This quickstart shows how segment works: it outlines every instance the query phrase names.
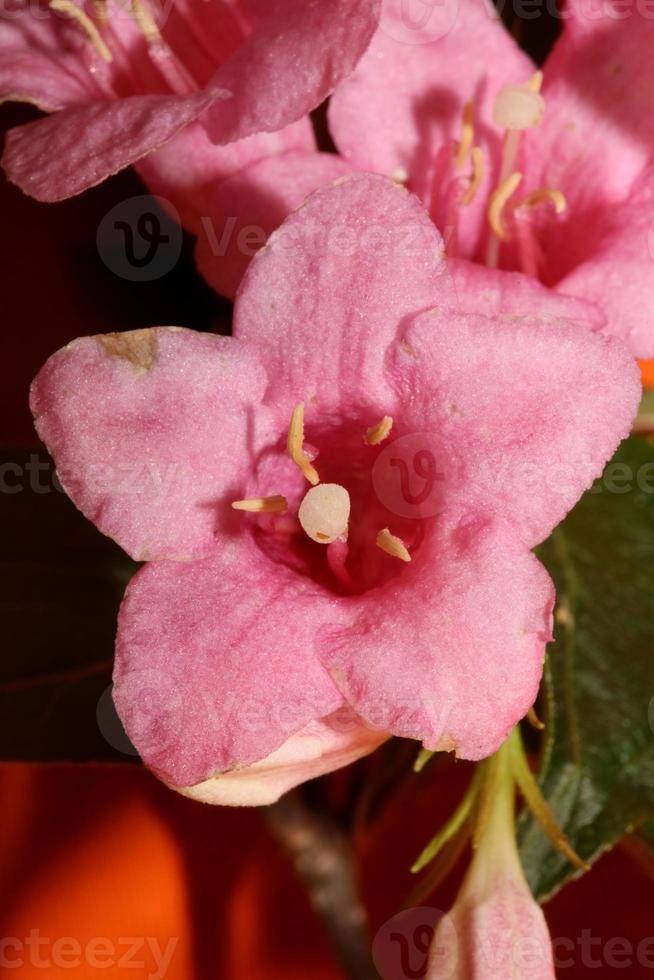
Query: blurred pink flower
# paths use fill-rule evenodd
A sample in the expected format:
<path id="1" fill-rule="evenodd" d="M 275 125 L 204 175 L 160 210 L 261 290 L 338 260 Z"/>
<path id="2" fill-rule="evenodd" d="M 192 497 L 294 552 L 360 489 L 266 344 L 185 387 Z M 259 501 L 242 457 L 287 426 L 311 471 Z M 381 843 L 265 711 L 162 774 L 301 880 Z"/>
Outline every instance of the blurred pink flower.
<path id="1" fill-rule="evenodd" d="M 31 102 L 52 115 L 9 131 L 3 161 L 7 175 L 27 193 L 42 201 L 57 201 L 85 190 L 126 166 L 140 161 L 141 173 L 154 191 L 173 200 L 187 225 L 197 231 L 198 214 L 206 214 L 205 193 L 214 181 L 237 171 L 245 164 L 284 150 L 315 146 L 308 114 L 354 66 L 368 44 L 377 23 L 380 0 L 213 0 L 209 3 L 186 0 L 101 0 L 76 3 L 72 0 L 8 0 L 0 20 L 0 99 Z"/>
<path id="2" fill-rule="evenodd" d="M 382 177 L 357 175 L 316 193 L 277 231 L 251 264 L 236 301 L 233 338 L 165 328 L 77 340 L 51 358 L 33 384 L 32 403 L 38 430 L 53 454 L 63 485 L 83 513 L 145 565 L 130 584 L 120 615 L 114 697 L 127 731 L 147 764 L 169 784 L 212 801 L 265 802 L 290 785 L 363 754 L 392 732 L 476 760 L 494 751 L 535 700 L 551 626 L 554 586 L 530 549 L 546 537 L 596 476 L 630 428 L 640 394 L 638 370 L 622 343 L 579 328 L 565 316 L 568 302 L 535 285 L 516 284 L 516 303 L 531 312 L 508 316 L 500 302 L 484 316 L 485 296 L 470 288 L 462 305 L 443 261 L 442 240 L 417 198 Z"/>

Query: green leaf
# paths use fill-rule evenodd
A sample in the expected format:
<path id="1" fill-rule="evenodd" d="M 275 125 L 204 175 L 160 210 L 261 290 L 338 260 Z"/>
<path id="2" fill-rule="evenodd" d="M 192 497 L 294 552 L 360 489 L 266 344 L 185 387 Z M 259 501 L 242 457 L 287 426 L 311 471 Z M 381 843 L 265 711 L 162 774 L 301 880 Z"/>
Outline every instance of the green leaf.
<path id="1" fill-rule="evenodd" d="M 637 436 L 624 442 L 601 478 L 538 552 L 557 585 L 555 642 L 550 648 L 544 683 L 547 727 L 544 736 L 539 779 L 542 791 L 575 852 L 590 863 L 632 828 L 654 817 L 654 616 L 654 446 Z M 579 874 L 552 847 L 532 816 L 525 812 L 520 823 L 521 853 L 530 885 L 541 902 L 554 894 L 568 879 Z"/>

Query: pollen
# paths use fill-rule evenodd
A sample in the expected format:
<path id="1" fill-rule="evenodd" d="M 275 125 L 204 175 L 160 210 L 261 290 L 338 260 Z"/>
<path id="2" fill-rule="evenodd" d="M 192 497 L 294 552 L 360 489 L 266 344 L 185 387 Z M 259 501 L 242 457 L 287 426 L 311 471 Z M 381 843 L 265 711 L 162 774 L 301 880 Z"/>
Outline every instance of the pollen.
<path id="1" fill-rule="evenodd" d="M 541 123 L 545 110 L 545 101 L 538 91 L 530 87 L 531 81 L 525 85 L 509 85 L 500 90 L 495 100 L 492 114 L 494 122 L 503 129 L 518 131 L 528 130 L 537 127 Z"/>
<path id="2" fill-rule="evenodd" d="M 519 185 L 522 179 L 522 174 L 518 172 L 514 172 L 505 179 L 499 185 L 491 195 L 488 207 L 487 216 L 492 229 L 500 240 L 504 241 L 508 240 L 508 233 L 502 221 L 502 213 L 506 204 L 513 194 Z"/>
<path id="3" fill-rule="evenodd" d="M 365 443 L 369 445 L 378 445 L 386 439 L 390 433 L 393 426 L 393 418 L 389 416 L 384 416 L 377 424 L 369 428 L 363 438 Z"/>
<path id="4" fill-rule="evenodd" d="M 308 481 L 315 487 L 320 481 L 320 477 L 303 448 L 304 438 L 304 404 L 300 403 L 294 407 L 288 432 L 287 447 L 287 454 L 300 469 Z"/>
<path id="5" fill-rule="evenodd" d="M 49 4 L 50 8 L 69 17 L 79 26 L 98 53 L 103 60 L 109 64 L 112 60 L 112 56 L 108 47 L 102 38 L 96 26 L 91 19 L 86 13 L 70 0 L 50 0 Z"/>
<path id="6" fill-rule="evenodd" d="M 383 551 L 391 556 L 399 559 L 405 562 L 411 562 L 411 556 L 409 552 L 401 538 L 392 534 L 388 528 L 384 528 L 377 533 L 376 540 L 376 545 Z"/>
<path id="7" fill-rule="evenodd" d="M 313 541 L 323 544 L 329 544 L 347 535 L 350 512 L 350 499 L 348 491 L 340 484 L 321 484 L 308 490 L 299 507 L 298 516 L 302 528 Z"/>
<path id="8" fill-rule="evenodd" d="M 474 105 L 473 100 L 469 100 L 464 105 L 463 109 L 460 139 L 457 147 L 455 159 L 455 166 L 457 170 L 462 170 L 466 165 L 472 146 L 474 138 L 474 126 L 473 122 L 474 112 Z"/>
<path id="9" fill-rule="evenodd" d="M 267 497 L 253 498 L 233 501 L 231 505 L 233 509 L 243 511 L 259 513 L 269 512 L 274 513 L 285 513 L 288 508 L 288 503 L 286 497 L 279 495 Z"/>
<path id="10" fill-rule="evenodd" d="M 484 161 L 483 152 L 480 147 L 472 147 L 471 154 L 472 174 L 470 180 L 469 186 L 461 198 L 461 205 L 465 207 L 471 204 L 475 198 L 484 176 Z"/>
<path id="11" fill-rule="evenodd" d="M 549 202 L 553 204 L 557 214 L 563 214 L 567 208 L 567 202 L 565 196 L 560 190 L 552 188 L 541 188 L 531 193 L 519 202 L 516 209 L 532 209 L 543 203 Z"/>

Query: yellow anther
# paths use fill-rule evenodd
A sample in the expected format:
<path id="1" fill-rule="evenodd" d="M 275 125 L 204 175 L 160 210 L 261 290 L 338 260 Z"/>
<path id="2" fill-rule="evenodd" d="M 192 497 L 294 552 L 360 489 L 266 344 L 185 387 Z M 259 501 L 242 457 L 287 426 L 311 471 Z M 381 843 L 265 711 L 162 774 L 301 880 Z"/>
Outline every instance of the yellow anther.
<path id="1" fill-rule="evenodd" d="M 480 147 L 472 147 L 471 154 L 472 174 L 470 180 L 469 186 L 461 198 L 461 206 L 468 206 L 473 202 L 484 176 L 484 163 L 483 152 Z"/>
<path id="2" fill-rule="evenodd" d="M 525 87 L 532 92 L 539 93 L 541 89 L 543 80 L 543 71 L 537 70 L 531 78 L 525 83 Z"/>
<path id="3" fill-rule="evenodd" d="M 269 497 L 255 498 L 233 501 L 231 505 L 233 509 L 243 511 L 261 513 L 267 512 L 278 513 L 285 513 L 288 508 L 288 504 L 287 500 L 284 496 L 278 495 Z"/>
<path id="4" fill-rule="evenodd" d="M 500 184 L 491 195 L 488 207 L 487 216 L 492 229 L 501 241 L 506 241 L 508 238 L 508 234 L 502 222 L 502 214 L 504 207 L 519 185 L 522 179 L 522 174 L 518 172 L 514 172 L 505 179 Z"/>
<path id="5" fill-rule="evenodd" d="M 50 0 L 49 4 L 50 8 L 71 18 L 80 27 L 103 60 L 109 64 L 112 60 L 112 56 L 108 47 L 102 38 L 96 26 L 87 14 L 74 3 L 70 0 Z"/>
<path id="6" fill-rule="evenodd" d="M 384 416 L 376 425 L 369 428 L 363 438 L 365 443 L 369 445 L 377 445 L 387 438 L 393 426 L 393 418 L 389 416 Z"/>
<path id="7" fill-rule="evenodd" d="M 473 121 L 474 111 L 474 104 L 472 100 L 468 100 L 465 104 L 463 108 L 460 140 L 456 151 L 455 160 L 455 168 L 460 171 L 465 167 L 472 147 L 474 136 L 474 125 Z"/>
<path id="8" fill-rule="evenodd" d="M 96 18 L 102 27 L 106 26 L 108 21 L 107 0 L 93 0 L 93 6 Z"/>
<path id="9" fill-rule="evenodd" d="M 404 543 L 398 536 L 392 534 L 388 528 L 384 528 L 377 533 L 376 540 L 376 545 L 383 551 L 391 556 L 399 559 L 405 562 L 411 562 L 411 556 Z"/>
<path id="10" fill-rule="evenodd" d="M 316 470 L 311 463 L 309 457 L 303 450 L 304 434 L 304 404 L 300 403 L 294 407 L 288 432 L 287 447 L 288 455 L 296 464 L 310 483 L 315 486 L 320 482 L 320 478 Z"/>
<path id="11" fill-rule="evenodd" d="M 139 0 L 131 0 L 132 15 L 137 25 L 147 40 L 151 41 L 160 37 L 160 32 L 148 8 Z"/>
<path id="12" fill-rule="evenodd" d="M 531 193 L 521 200 L 516 207 L 516 210 L 524 208 L 531 209 L 545 202 L 551 202 L 554 206 L 556 213 L 561 215 L 567 208 L 567 202 L 563 193 L 557 189 L 547 188 L 542 188 Z"/>
<path id="13" fill-rule="evenodd" d="M 409 178 L 408 171 L 403 166 L 397 166 L 391 174 L 391 180 L 395 183 L 401 185 L 406 184 Z"/>

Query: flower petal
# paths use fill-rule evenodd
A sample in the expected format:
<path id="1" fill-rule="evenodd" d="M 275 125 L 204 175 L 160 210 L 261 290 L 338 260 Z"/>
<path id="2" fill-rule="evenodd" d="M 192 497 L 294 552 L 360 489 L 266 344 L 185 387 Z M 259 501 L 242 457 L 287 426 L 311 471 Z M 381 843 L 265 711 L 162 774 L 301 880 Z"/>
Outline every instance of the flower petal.
<path id="1" fill-rule="evenodd" d="M 229 93 L 216 89 L 187 96 L 150 95 L 133 96 L 110 102 L 101 102 L 77 108 L 70 108 L 11 130 L 7 134 L 2 163 L 8 177 L 26 193 L 43 202 L 55 202 L 82 192 L 134 162 L 172 137 L 217 101 L 228 98 Z"/>
<path id="2" fill-rule="evenodd" d="M 546 287 L 531 277 L 521 273 L 495 269 L 462 259 L 448 260 L 448 266 L 454 282 L 462 312 L 483 314 L 490 317 L 498 315 L 519 318 L 525 318 L 554 326 L 565 324 L 585 325 L 593 330 L 599 330 L 605 326 L 606 318 L 602 310 L 590 302 L 567 295 Z"/>
<path id="3" fill-rule="evenodd" d="M 237 140 L 257 132 L 272 132 L 282 128 L 318 106 L 333 90 L 339 81 L 350 73 L 365 50 L 376 28 L 380 6 L 379 0 L 277 0 L 244 43 L 213 77 L 212 84 L 233 93 L 233 99 L 221 106 L 217 105 L 208 113 L 206 123 L 211 139 L 221 143 Z"/>
<path id="4" fill-rule="evenodd" d="M 181 217 L 184 226 L 199 236 L 203 231 L 204 223 L 215 219 L 211 207 L 213 187 L 221 181 L 231 177 L 249 165 L 270 156 L 296 150 L 315 150 L 315 140 L 309 117 L 304 117 L 275 133 L 262 133 L 222 146 L 212 142 L 200 121 L 191 123 L 159 149 L 140 160 L 137 166 L 138 172 L 152 193 L 172 201 Z"/>
<path id="5" fill-rule="evenodd" d="M 312 195 L 300 210 L 288 218 L 251 262 L 238 294 L 234 314 L 234 335 L 255 342 L 271 378 L 269 399 L 309 401 L 319 392 L 322 407 L 355 401 L 376 404 L 393 397 L 392 387 L 384 384 L 383 365 L 388 345 L 395 339 L 406 317 L 440 302 L 454 302 L 443 260 L 442 240 L 417 199 L 385 178 L 356 174 Z"/>
<path id="6" fill-rule="evenodd" d="M 252 257 L 287 216 L 302 204 L 310 193 L 346 174 L 350 169 L 337 155 L 324 153 L 290 152 L 275 156 L 270 156 L 244 168 L 230 178 L 216 184 L 210 198 L 209 212 L 211 219 L 206 222 L 196 247 L 196 263 L 201 274 L 220 294 L 233 298 Z"/>
<path id="7" fill-rule="evenodd" d="M 385 0 L 380 26 L 360 63 L 348 79 L 340 84 L 329 105 L 329 126 L 340 151 L 351 165 L 391 176 L 397 168 L 403 168 L 410 176 L 412 189 L 425 200 L 438 150 L 445 139 L 459 139 L 463 103 L 474 97 L 477 138 L 495 158 L 500 144 L 490 118 L 494 97 L 504 84 L 525 82 L 535 70 L 531 60 L 523 54 L 498 19 L 492 4 L 483 0 L 452 0 L 415 4 L 400 0 Z M 488 143 L 485 130 L 493 128 L 493 139 Z"/>
<path id="8" fill-rule="evenodd" d="M 622 343 L 578 325 L 542 321 L 543 303 L 537 319 L 505 314 L 492 318 L 436 310 L 420 316 L 405 330 L 405 343 L 397 345 L 391 367 L 404 404 L 410 406 L 412 427 L 431 433 L 432 451 L 445 475 L 442 506 L 454 524 L 468 513 L 492 513 L 511 524 L 530 548 L 545 539 L 600 473 L 622 439 L 628 435 L 639 404 L 641 388 L 638 366 Z"/>
<path id="9" fill-rule="evenodd" d="M 97 98 L 98 91 L 79 53 L 79 32 L 74 25 L 26 0 L 3 5 L 3 17 L 0 21 L 0 101 L 29 101 L 46 111 L 53 111 L 90 102 Z"/>
<path id="10" fill-rule="evenodd" d="M 546 644 L 550 638 L 554 588 L 543 567 L 507 527 L 472 521 L 450 531 L 435 525 L 409 565 L 383 589 L 352 599 L 353 624 L 345 628 L 325 630 L 321 641 L 322 658 L 348 701 L 369 723 L 398 735 L 421 739 L 427 748 L 453 750 L 462 758 L 479 759 L 493 752 L 536 699 Z"/>
<path id="11" fill-rule="evenodd" d="M 31 401 L 38 431 L 54 457 L 62 483 L 76 506 L 106 534 L 116 539 L 135 559 L 186 558 L 207 554 L 214 547 L 218 528 L 218 504 L 232 493 L 238 498 L 239 483 L 250 462 L 256 425 L 265 425 L 266 412 L 258 406 L 255 419 L 251 410 L 259 401 L 265 386 L 265 374 L 250 350 L 234 340 L 170 327 L 79 339 L 50 358 L 34 382 Z"/>
<path id="12" fill-rule="evenodd" d="M 598 303 L 607 318 L 606 332 L 623 339 L 635 356 L 645 358 L 654 356 L 654 168 L 650 168 L 634 185 L 628 199 L 598 217 L 583 242 L 584 249 L 578 263 L 557 284 L 558 290 Z"/>
<path id="13" fill-rule="evenodd" d="M 654 60 L 651 55 L 654 38 L 654 19 L 636 9 L 628 9 L 618 0 L 609 0 L 597 5 L 586 0 L 572 0 L 566 7 L 563 32 L 545 64 L 543 92 L 547 107 L 543 123 L 528 138 L 528 171 L 531 182 L 537 185 L 558 187 L 565 194 L 579 234 L 583 234 L 586 213 L 592 217 L 599 206 L 624 199 L 633 181 L 651 160 L 654 143 L 654 118 L 650 110 L 650 94 L 654 85 Z"/>
<path id="14" fill-rule="evenodd" d="M 278 749 L 262 760 L 246 767 L 214 777 L 199 784 L 181 789 L 182 794 L 205 803 L 238 806 L 258 806 L 273 803 L 292 788 L 308 780 L 344 767 L 375 750 L 389 736 L 366 724 L 346 707 L 323 718 L 311 722 L 291 737 Z"/>
<path id="15" fill-rule="evenodd" d="M 315 636 L 321 620 L 335 615 L 333 597 L 293 571 L 267 558 L 246 530 L 226 540 L 210 559 L 188 563 L 149 563 L 131 583 L 120 615 L 114 678 L 114 700 L 127 732 L 146 764 L 165 781 L 178 787 L 190 787 L 219 773 L 263 760 L 308 724 L 337 710 L 344 701 L 315 656 Z"/>

